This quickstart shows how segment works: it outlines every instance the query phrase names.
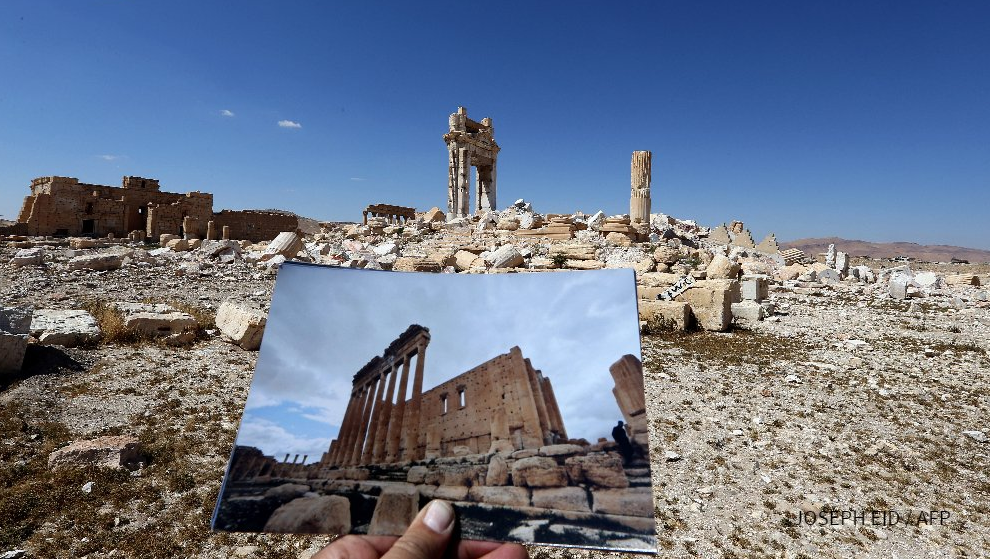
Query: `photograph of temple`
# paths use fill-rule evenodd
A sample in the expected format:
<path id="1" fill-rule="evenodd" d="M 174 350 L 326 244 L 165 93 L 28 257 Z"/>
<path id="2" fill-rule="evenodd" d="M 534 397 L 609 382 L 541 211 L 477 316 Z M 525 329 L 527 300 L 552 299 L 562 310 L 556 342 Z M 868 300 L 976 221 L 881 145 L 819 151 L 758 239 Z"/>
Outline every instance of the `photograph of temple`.
<path id="1" fill-rule="evenodd" d="M 619 550 L 650 551 L 657 546 L 650 470 L 643 372 L 636 343 L 616 346 L 608 357 L 597 356 L 594 371 L 546 356 L 552 375 L 539 358 L 561 341 L 537 328 L 522 333 L 518 344 L 476 350 L 491 357 L 472 365 L 461 361 L 438 373 L 451 358 L 450 348 L 472 355 L 471 344 L 449 339 L 465 332 L 462 316 L 406 299 L 420 318 L 402 328 L 392 315 L 381 321 L 394 332 L 348 373 L 323 364 L 335 401 L 326 418 L 306 413 L 330 426 L 328 443 L 319 453 L 301 454 L 270 445 L 262 429 L 271 427 L 275 394 L 286 392 L 285 379 L 266 378 L 266 344 L 262 348 L 252 392 L 225 481 L 215 520 L 216 530 L 310 533 L 400 534 L 422 506 L 435 497 L 449 500 L 458 509 L 464 538 L 583 546 Z M 433 289 L 439 295 L 475 291 L 482 283 L 453 287 L 442 276 L 333 269 L 333 275 L 315 266 L 289 266 L 290 273 L 279 277 L 264 345 L 278 329 L 281 309 L 287 330 L 307 328 L 303 315 L 342 317 L 346 309 L 311 311 L 309 305 L 292 297 L 321 276 L 339 292 L 359 288 L 362 279 L 406 284 L 440 280 Z M 628 279 L 625 274 L 610 271 L 555 274 L 559 289 L 574 285 L 573 300 L 541 298 L 551 307 L 579 309 L 601 287 Z M 495 291 L 531 293 L 535 305 L 539 289 L 513 288 L 537 276 L 485 277 Z M 575 343 L 594 345 L 593 336 L 607 330 L 636 332 L 619 322 L 600 321 Z M 267 405 L 256 408 L 265 418 L 251 419 L 256 389 Z M 305 396 L 283 407 L 286 414 L 308 407 Z M 341 337 L 371 348 L 367 336 L 344 332 Z M 634 299 L 629 307 L 628 321 L 636 321 Z M 290 363 L 289 357 L 276 355 L 270 363 Z M 305 361 L 293 368 L 302 379 Z M 513 305 L 501 311 L 508 316 L 518 309 Z M 289 331 L 277 339 L 295 339 Z M 301 423 L 287 418 L 286 426 Z"/>

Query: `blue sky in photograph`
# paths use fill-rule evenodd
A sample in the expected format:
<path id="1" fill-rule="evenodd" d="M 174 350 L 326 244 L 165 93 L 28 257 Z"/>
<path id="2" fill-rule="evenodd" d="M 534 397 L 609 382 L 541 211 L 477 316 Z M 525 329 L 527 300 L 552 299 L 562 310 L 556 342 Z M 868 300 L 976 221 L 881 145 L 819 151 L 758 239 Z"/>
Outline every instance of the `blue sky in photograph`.
<path id="1" fill-rule="evenodd" d="M 908 241 L 990 248 L 990 71 L 990 2 L 727 2 L 498 2 L 156 2 L 8 0 L 0 6 L 0 216 L 14 218 L 32 177 L 57 174 L 95 183 L 118 184 L 122 175 L 155 177 L 170 191 L 200 190 L 215 193 L 215 208 L 282 208 L 324 220 L 357 220 L 365 204 L 384 202 L 426 208 L 446 205 L 446 117 L 462 105 L 475 120 L 491 116 L 501 148 L 498 171 L 499 206 L 525 197 L 541 212 L 627 212 L 630 151 L 653 150 L 653 210 L 710 225 L 741 218 L 758 238 L 773 230 L 780 239 L 832 235 L 876 241 Z"/>
<path id="2" fill-rule="evenodd" d="M 287 263 L 280 269 L 265 334 L 236 444 L 260 447 L 268 455 L 301 454 L 317 461 L 338 432 L 356 372 L 414 323 L 429 328 L 431 339 L 426 351 L 423 392 L 518 346 L 524 356 L 551 381 L 568 436 L 592 441 L 609 436 L 612 428 L 622 416 L 611 392 L 614 384 L 608 367 L 625 354 L 641 355 L 633 272 L 627 269 L 543 274 L 464 275 L 456 274 L 413 274 L 367 271 Z"/>

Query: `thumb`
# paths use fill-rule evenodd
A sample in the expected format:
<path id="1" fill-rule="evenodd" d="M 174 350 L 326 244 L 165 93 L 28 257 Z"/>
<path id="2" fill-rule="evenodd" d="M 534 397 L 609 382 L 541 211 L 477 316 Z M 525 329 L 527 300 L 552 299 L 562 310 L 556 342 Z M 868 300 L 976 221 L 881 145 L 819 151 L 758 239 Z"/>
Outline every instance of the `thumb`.
<path id="1" fill-rule="evenodd" d="M 450 504 L 442 500 L 433 500 L 420 512 L 406 531 L 381 559 L 438 559 L 442 557 L 451 537 L 453 531 L 455 516 L 453 508 Z"/>

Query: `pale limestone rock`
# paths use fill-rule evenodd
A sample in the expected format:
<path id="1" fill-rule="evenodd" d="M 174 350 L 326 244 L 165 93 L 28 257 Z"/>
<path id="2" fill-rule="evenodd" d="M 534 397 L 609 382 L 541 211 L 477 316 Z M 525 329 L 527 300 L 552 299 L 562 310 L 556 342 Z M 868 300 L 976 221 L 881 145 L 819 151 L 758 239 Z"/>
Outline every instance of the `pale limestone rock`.
<path id="1" fill-rule="evenodd" d="M 551 257 L 558 254 L 565 256 L 569 260 L 596 260 L 597 249 L 594 245 L 588 244 L 555 244 L 550 247 L 550 252 Z"/>
<path id="2" fill-rule="evenodd" d="M 582 454 L 585 452 L 585 448 L 579 445 L 571 444 L 559 444 L 555 445 L 549 445 L 541 447 L 538 452 L 540 456 L 556 457 L 559 456 L 571 456 L 577 454 Z"/>
<path id="3" fill-rule="evenodd" d="M 629 482 L 624 470 L 621 458 L 617 454 L 607 453 L 597 453 L 584 456 L 576 456 L 568 458 L 565 462 L 565 467 L 572 483 L 585 483 L 599 487 L 614 488 L 625 488 L 629 486 Z"/>
<path id="4" fill-rule="evenodd" d="M 289 501 L 303 496 L 312 490 L 309 485 L 290 483 L 285 483 L 269 489 L 264 492 L 264 497 L 276 499 L 283 501 Z"/>
<path id="5" fill-rule="evenodd" d="M 698 280 L 684 292 L 676 296 L 674 300 L 689 303 L 693 314 L 702 328 L 711 331 L 724 331 L 728 329 L 731 323 L 731 303 L 736 300 L 739 289 L 737 280 L 709 280 Z"/>
<path id="6" fill-rule="evenodd" d="M 302 240 L 297 233 L 290 231 L 286 231 L 278 234 L 268 245 L 262 254 L 261 259 L 263 261 L 269 260 L 280 254 L 287 259 L 294 258 L 304 247 Z"/>
<path id="7" fill-rule="evenodd" d="M 467 499 L 468 491 L 468 487 L 464 486 L 446 486 L 442 485 L 438 486 L 433 496 L 433 498 L 451 501 L 463 501 Z"/>
<path id="8" fill-rule="evenodd" d="M 625 234 L 614 231 L 608 233 L 605 237 L 605 241 L 610 244 L 618 246 L 630 246 L 633 244 L 633 240 Z"/>
<path id="9" fill-rule="evenodd" d="M 593 270 L 605 268 L 605 263 L 597 260 L 567 260 L 565 264 L 566 268 L 577 270 Z"/>
<path id="10" fill-rule="evenodd" d="M 378 499 L 368 531 L 368 535 L 402 535 L 415 518 L 418 512 L 419 492 L 413 485 L 407 486 L 391 486 L 384 489 Z"/>
<path id="11" fill-rule="evenodd" d="M 757 302 L 752 300 L 745 300 L 741 302 L 731 304 L 731 309 L 733 318 L 739 321 L 752 323 L 764 319 L 764 307 Z"/>
<path id="12" fill-rule="evenodd" d="M 159 245 L 162 247 L 166 247 L 169 242 L 173 240 L 180 239 L 179 235 L 169 234 L 161 234 L 159 237 Z"/>
<path id="13" fill-rule="evenodd" d="M 488 486 L 476 486 L 469 489 L 469 497 L 472 501 L 481 502 L 486 504 L 510 507 L 525 507 L 530 505 L 530 501 L 529 490 L 523 487 L 505 486 L 496 487 Z"/>
<path id="14" fill-rule="evenodd" d="M 490 254 L 486 259 L 491 264 L 492 268 L 511 268 L 521 266 L 524 262 L 524 258 L 520 252 L 513 246 L 508 244 L 502 246 Z"/>
<path id="15" fill-rule="evenodd" d="M 566 486 L 568 482 L 565 470 L 561 467 L 551 458 L 535 456 L 516 461 L 511 468 L 513 485 L 517 486 L 538 487 L 559 487 Z"/>
<path id="16" fill-rule="evenodd" d="M 743 275 L 740 281 L 740 285 L 741 299 L 748 300 L 759 302 L 765 299 L 769 296 L 769 278 L 764 275 Z"/>
<path id="17" fill-rule="evenodd" d="M 687 303 L 679 301 L 645 300 L 639 300 L 639 312 L 640 320 L 645 321 L 650 328 L 656 328 L 686 331 L 690 323 L 691 309 Z M 663 291 L 663 288 L 644 288 L 654 290 L 658 293 Z"/>
<path id="18" fill-rule="evenodd" d="M 441 223 L 445 221 L 445 213 L 435 206 L 428 211 L 425 214 L 423 218 L 425 222 L 430 223 L 437 222 Z"/>
<path id="19" fill-rule="evenodd" d="M 136 437 L 128 435 L 100 437 L 96 439 L 76 441 L 51 453 L 48 460 L 49 467 L 53 469 L 64 468 L 84 468 L 88 466 L 94 466 L 115 469 L 138 469 L 143 460 L 140 443 Z"/>
<path id="20" fill-rule="evenodd" d="M 485 485 L 490 486 L 500 486 L 507 485 L 509 481 L 509 471 L 507 463 L 503 456 L 496 454 L 490 460 L 485 480 Z"/>
<path id="21" fill-rule="evenodd" d="M 266 314 L 259 309 L 236 303 L 232 301 L 225 301 L 218 310 L 215 321 L 217 327 L 227 339 L 247 350 L 254 350 L 260 347 L 267 318 Z"/>
<path id="22" fill-rule="evenodd" d="M 736 279 L 740 271 L 740 266 L 722 254 L 716 254 L 713 259 L 706 269 L 706 279 Z"/>
<path id="23" fill-rule="evenodd" d="M 44 262 L 44 249 L 40 247 L 20 249 L 11 260 L 9 264 L 13 267 L 33 266 L 42 265 Z"/>
<path id="24" fill-rule="evenodd" d="M 557 487 L 553 488 L 547 488 L 533 489 L 532 500 L 533 507 L 561 510 L 583 512 L 591 512 L 589 505 L 588 495 L 585 489 L 578 487 Z"/>
<path id="25" fill-rule="evenodd" d="M 16 334 L 3 331 L 0 331 L 0 375 L 7 372 L 15 372 L 20 370 L 23 364 L 23 360 L 28 344 L 26 334 Z"/>
<path id="26" fill-rule="evenodd" d="M 659 263 L 670 265 L 674 264 L 684 257 L 679 248 L 673 247 L 666 245 L 661 245 L 654 251 L 653 258 Z"/>
<path id="27" fill-rule="evenodd" d="M 68 270 L 87 270 L 102 271 L 119 269 L 123 263 L 123 256 L 119 254 L 93 254 L 73 257 L 68 263 Z"/>
<path id="28" fill-rule="evenodd" d="M 426 476 L 430 471 L 426 466 L 413 466 L 408 470 L 406 479 L 408 483 L 416 484 L 420 484 L 424 483 Z"/>
<path id="29" fill-rule="evenodd" d="M 593 511 L 599 513 L 646 517 L 653 517 L 654 509 L 652 492 L 647 486 L 638 488 L 618 489 L 602 489 L 593 492 Z"/>
<path id="30" fill-rule="evenodd" d="M 276 509 L 265 525 L 262 531 L 280 533 L 335 534 L 344 535 L 351 531 L 350 504 L 346 497 L 338 496 L 300 497 Z"/>
<path id="31" fill-rule="evenodd" d="M 67 347 L 73 347 L 80 344 L 98 341 L 101 335 L 99 327 L 94 317 L 88 312 L 84 310 L 36 310 L 33 315 L 31 323 L 31 329 L 32 335 L 39 339 L 44 345 L 59 345 Z"/>

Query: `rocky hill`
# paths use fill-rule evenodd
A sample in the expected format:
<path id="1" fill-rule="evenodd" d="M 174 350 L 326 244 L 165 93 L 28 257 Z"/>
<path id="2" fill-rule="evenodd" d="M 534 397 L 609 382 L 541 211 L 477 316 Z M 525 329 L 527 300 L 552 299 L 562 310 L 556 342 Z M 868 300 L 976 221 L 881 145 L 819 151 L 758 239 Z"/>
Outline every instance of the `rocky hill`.
<path id="1" fill-rule="evenodd" d="M 810 255 L 826 252 L 829 244 L 835 244 L 836 248 L 851 255 L 872 258 L 893 258 L 906 257 L 921 261 L 936 262 L 950 262 L 953 258 L 974 263 L 990 263 L 990 250 L 985 250 L 946 245 L 924 245 L 906 242 L 881 243 L 858 240 L 850 240 L 837 237 L 808 238 L 780 243 L 782 248 L 798 248 Z"/>

